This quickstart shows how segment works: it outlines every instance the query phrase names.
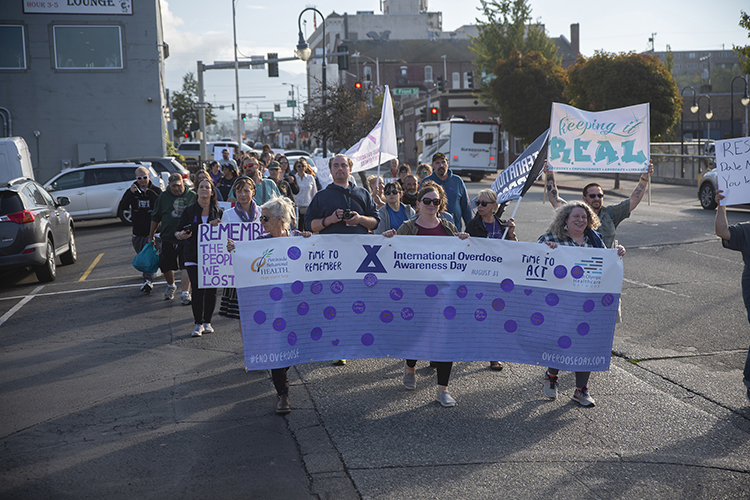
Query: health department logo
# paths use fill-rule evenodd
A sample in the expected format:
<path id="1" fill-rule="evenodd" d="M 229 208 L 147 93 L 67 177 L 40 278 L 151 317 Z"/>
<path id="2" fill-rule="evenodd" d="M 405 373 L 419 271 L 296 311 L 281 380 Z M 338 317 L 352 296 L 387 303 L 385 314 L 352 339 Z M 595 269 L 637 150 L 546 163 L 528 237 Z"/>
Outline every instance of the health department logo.
<path id="1" fill-rule="evenodd" d="M 357 270 L 356 273 L 387 273 L 387 272 L 384 266 L 377 256 L 378 251 L 381 249 L 382 245 L 362 245 L 367 255 Z"/>
<path id="2" fill-rule="evenodd" d="M 253 260 L 251 267 L 251 271 L 255 272 L 259 272 L 262 267 L 266 265 L 268 257 L 269 259 L 273 252 L 273 249 L 266 249 L 261 256 Z"/>
<path id="3" fill-rule="evenodd" d="M 574 285 L 582 287 L 599 287 L 602 281 L 603 261 L 603 257 L 597 256 L 593 256 L 593 257 L 582 259 L 571 268 L 570 272 Z"/>

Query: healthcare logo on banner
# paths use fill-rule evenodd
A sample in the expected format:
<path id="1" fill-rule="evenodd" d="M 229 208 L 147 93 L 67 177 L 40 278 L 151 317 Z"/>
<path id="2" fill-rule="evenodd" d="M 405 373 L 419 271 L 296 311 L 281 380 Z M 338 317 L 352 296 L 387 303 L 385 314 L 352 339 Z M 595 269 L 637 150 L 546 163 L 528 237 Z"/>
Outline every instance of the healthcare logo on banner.
<path id="1" fill-rule="evenodd" d="M 648 170 L 650 155 L 650 139 L 649 104 L 643 104 L 599 112 L 589 112 L 580 110 L 565 104 L 553 103 L 552 107 L 548 154 L 548 163 L 550 171 L 623 172 L 640 173 Z"/>
<path id="2" fill-rule="evenodd" d="M 389 239 L 374 235 L 328 235 L 324 236 L 275 238 L 239 243 L 234 256 L 246 368 L 252 370 L 275 368 L 314 361 L 366 358 L 428 359 L 439 361 L 465 361 L 493 359 L 573 370 L 607 370 L 609 364 L 622 279 L 622 261 L 612 249 L 560 247 L 553 250 L 542 244 L 477 238 L 463 241 L 457 238 L 398 236 Z"/>
<path id="3" fill-rule="evenodd" d="M 723 191 L 725 197 L 720 203 L 726 206 L 750 203 L 750 138 L 739 138 L 716 141 L 715 146 L 717 185 L 718 189 Z"/>
<path id="4" fill-rule="evenodd" d="M 528 188 L 541 174 L 542 168 L 542 164 L 532 173 L 532 168 L 543 149 L 549 134 L 549 129 L 540 135 L 532 144 L 528 146 L 520 156 L 507 168 L 502 171 L 493 183 L 491 187 L 498 195 L 497 200 L 498 204 L 519 198 L 523 196 Z M 531 173 L 531 183 L 526 183 Z M 542 160 L 544 156 L 542 153 Z"/>

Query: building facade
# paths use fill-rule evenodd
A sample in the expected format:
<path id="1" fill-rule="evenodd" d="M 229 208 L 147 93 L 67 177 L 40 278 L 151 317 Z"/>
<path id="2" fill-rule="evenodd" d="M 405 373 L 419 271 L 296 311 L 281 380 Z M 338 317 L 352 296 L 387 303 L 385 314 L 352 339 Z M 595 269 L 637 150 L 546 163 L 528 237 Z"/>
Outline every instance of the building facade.
<path id="1" fill-rule="evenodd" d="M 22 136 L 28 143 L 37 180 L 44 182 L 63 169 L 85 161 L 164 155 L 166 151 L 166 98 L 163 84 L 164 61 L 169 51 L 163 40 L 159 0 L 145 0 L 137 3 L 127 0 L 112 2 L 67 2 L 31 2 L 13 0 L 3 2 L 0 24 L 0 116 L 3 136 Z"/>

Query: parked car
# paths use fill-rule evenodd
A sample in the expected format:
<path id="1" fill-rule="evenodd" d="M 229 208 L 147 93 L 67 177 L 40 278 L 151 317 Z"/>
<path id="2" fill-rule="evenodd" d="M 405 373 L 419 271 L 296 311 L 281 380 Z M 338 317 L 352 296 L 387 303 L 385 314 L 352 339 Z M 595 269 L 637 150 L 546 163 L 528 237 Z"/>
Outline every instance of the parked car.
<path id="1" fill-rule="evenodd" d="M 178 145 L 177 150 L 185 159 L 188 166 L 191 170 L 199 168 L 200 154 L 200 142 L 184 142 Z M 230 149 L 233 148 L 237 149 L 237 143 L 229 141 L 219 141 L 217 142 L 207 142 L 207 158 L 202 159 L 205 161 L 214 159 L 214 148 L 218 147 Z M 252 149 L 244 143 L 241 146 L 243 152 L 250 152 Z"/>
<path id="2" fill-rule="evenodd" d="M 56 256 L 59 256 L 61 264 L 66 265 L 75 263 L 77 259 L 73 219 L 63 207 L 69 204 L 69 199 L 62 195 L 55 200 L 41 185 L 28 178 L 20 178 L 0 184 L 0 270 L 19 268 L 30 268 L 34 270 L 39 281 L 46 282 L 56 280 Z"/>
<path id="3" fill-rule="evenodd" d="M 718 189 L 717 172 L 715 168 L 703 174 L 699 181 L 698 194 L 698 199 L 703 209 L 712 210 L 716 209 L 717 205 L 715 201 L 715 195 Z M 744 204 L 740 205 L 732 205 L 741 208 L 750 208 L 750 204 Z"/>
<path id="4" fill-rule="evenodd" d="M 77 220 L 95 219 L 119 217 L 126 222 L 124 215 L 119 213 L 120 201 L 125 190 L 129 189 L 135 180 L 135 170 L 139 167 L 146 167 L 149 171 L 151 182 L 163 190 L 166 185 L 150 163 L 122 162 L 120 163 L 103 163 L 67 169 L 58 174 L 44 184 L 44 188 L 55 196 L 66 196 L 70 201 L 68 212 Z"/>
<path id="5" fill-rule="evenodd" d="M 187 188 L 193 189 L 193 183 L 190 178 L 190 172 L 173 157 L 142 157 L 140 158 L 133 158 L 93 162 L 86 162 L 78 165 L 84 166 L 100 164 L 121 163 L 149 163 L 160 176 L 166 185 L 168 182 L 168 177 L 173 173 L 180 173 Z"/>

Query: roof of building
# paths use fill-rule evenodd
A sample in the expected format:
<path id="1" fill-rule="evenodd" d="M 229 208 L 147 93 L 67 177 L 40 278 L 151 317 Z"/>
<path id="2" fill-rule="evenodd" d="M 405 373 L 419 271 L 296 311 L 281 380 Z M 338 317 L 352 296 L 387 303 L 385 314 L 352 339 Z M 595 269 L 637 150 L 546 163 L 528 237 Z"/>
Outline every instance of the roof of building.
<path id="1" fill-rule="evenodd" d="M 374 59 L 378 57 L 381 62 L 391 62 L 396 61 L 430 63 L 442 63 L 444 54 L 448 62 L 456 61 L 460 62 L 473 61 L 476 56 L 470 49 L 471 40 L 465 39 L 444 39 L 432 41 L 428 40 L 404 40 L 384 41 L 362 40 L 345 42 L 341 44 L 347 46 L 350 54 L 354 54 L 358 52 L 363 55 Z"/>

